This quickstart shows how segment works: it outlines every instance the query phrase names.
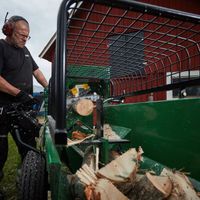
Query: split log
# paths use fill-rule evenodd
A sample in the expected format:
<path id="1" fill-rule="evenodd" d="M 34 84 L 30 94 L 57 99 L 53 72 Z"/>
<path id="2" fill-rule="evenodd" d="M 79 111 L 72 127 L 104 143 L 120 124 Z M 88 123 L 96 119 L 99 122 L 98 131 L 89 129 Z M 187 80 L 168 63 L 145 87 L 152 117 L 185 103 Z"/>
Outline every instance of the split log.
<path id="1" fill-rule="evenodd" d="M 128 198 L 119 191 L 109 180 L 105 179 L 98 179 L 97 183 L 92 188 L 91 186 L 87 187 L 85 191 L 86 192 L 85 196 L 86 195 L 87 200 L 128 200 Z"/>
<path id="2" fill-rule="evenodd" d="M 172 182 L 173 186 L 172 192 L 168 199 L 169 200 L 200 200 L 200 199 L 197 194 L 188 178 L 183 173 L 176 171 L 177 172 L 172 172 L 172 171 L 165 168 L 164 168 L 161 174 L 162 175 L 169 177 Z"/>
<path id="3" fill-rule="evenodd" d="M 136 150 L 133 148 L 132 148 L 106 165 L 106 166 L 97 171 L 97 176 L 106 178 L 114 182 L 126 182 L 128 178 L 129 179 L 134 179 L 135 176 L 137 171 L 138 166 L 137 163 L 137 159 L 138 155 Z"/>
<path id="4" fill-rule="evenodd" d="M 94 105 L 92 101 L 88 99 L 81 99 L 77 101 L 72 105 L 74 106 L 72 106 L 75 111 L 76 112 L 80 115 L 82 116 L 86 116 L 90 115 L 93 111 Z"/>
<path id="5" fill-rule="evenodd" d="M 86 164 L 85 164 L 78 170 L 77 170 L 76 174 L 79 178 L 85 185 L 96 184 L 97 179 L 98 179 L 96 175 L 95 174 L 94 170 L 91 168 Z"/>
<path id="6" fill-rule="evenodd" d="M 147 172 L 146 175 L 139 179 L 139 181 L 136 181 L 133 188 L 129 194 L 126 195 L 132 200 L 160 200 L 164 199 L 171 194 L 172 187 L 172 183 L 168 177 L 160 176 L 154 176 Z"/>

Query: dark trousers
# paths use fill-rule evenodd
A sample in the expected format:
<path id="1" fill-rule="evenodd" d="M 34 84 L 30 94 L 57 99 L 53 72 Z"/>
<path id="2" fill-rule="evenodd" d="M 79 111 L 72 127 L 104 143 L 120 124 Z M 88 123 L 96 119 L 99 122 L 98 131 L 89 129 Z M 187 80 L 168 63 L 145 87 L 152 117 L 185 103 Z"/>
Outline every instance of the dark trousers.
<path id="1" fill-rule="evenodd" d="M 2 171 L 5 163 L 7 159 L 8 153 L 8 133 L 10 132 L 17 146 L 19 154 L 20 154 L 22 161 L 26 155 L 26 154 L 28 151 L 27 147 L 23 146 L 18 140 L 15 133 L 12 128 L 11 125 L 12 122 L 10 118 L 5 115 L 0 115 L 0 171 Z M 20 131 L 20 137 L 23 142 L 33 147 L 36 147 L 35 136 L 31 134 L 25 133 L 22 131 Z"/>

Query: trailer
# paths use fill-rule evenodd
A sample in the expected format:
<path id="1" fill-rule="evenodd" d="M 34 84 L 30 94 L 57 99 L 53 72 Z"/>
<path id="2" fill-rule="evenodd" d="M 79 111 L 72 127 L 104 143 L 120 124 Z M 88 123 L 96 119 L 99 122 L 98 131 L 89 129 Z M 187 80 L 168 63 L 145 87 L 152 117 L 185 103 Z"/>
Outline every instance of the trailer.
<path id="1" fill-rule="evenodd" d="M 68 199 L 87 199 L 87 196 L 77 196 L 78 185 L 72 185 L 72 178 L 82 166 L 90 146 L 93 154 L 99 154 L 98 169 L 110 163 L 110 152 L 115 151 L 121 155 L 132 148 L 137 149 L 141 146 L 144 151 L 143 159 L 140 163 L 140 169 L 152 171 L 159 176 L 164 168 L 168 168 L 188 172 L 187 176 L 195 192 L 200 192 L 200 147 L 199 123 L 200 103 L 200 15 L 189 13 L 131 0 L 63 0 L 58 13 L 56 39 L 54 60 L 52 68 L 52 75 L 49 88 L 45 91 L 46 121 L 40 132 L 40 153 L 31 150 L 27 155 L 23 163 L 20 189 L 21 199 L 46 199 L 48 190 L 51 195 L 51 199 L 55 200 Z M 109 126 L 119 137 L 113 139 L 105 138 L 105 125 Z M 85 139 L 74 141 L 73 134 L 83 134 L 87 135 Z M 91 108 L 87 102 L 92 102 L 93 107 Z M 80 104 L 81 100 L 86 100 L 84 104 Z"/>

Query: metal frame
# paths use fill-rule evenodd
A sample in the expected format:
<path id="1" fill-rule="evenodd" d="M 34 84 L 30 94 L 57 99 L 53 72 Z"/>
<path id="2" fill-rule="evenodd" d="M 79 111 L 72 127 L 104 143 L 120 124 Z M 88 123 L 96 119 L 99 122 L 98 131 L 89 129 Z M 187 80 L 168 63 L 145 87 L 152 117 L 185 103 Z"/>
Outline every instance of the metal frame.
<path id="1" fill-rule="evenodd" d="M 84 65 L 97 66 L 111 67 L 111 71 L 107 72 L 114 75 L 109 79 L 113 89 L 118 85 L 117 92 L 113 91 L 110 96 L 128 96 L 166 90 L 170 90 L 179 87 L 183 87 L 200 84 L 200 76 L 193 80 L 188 79 L 188 81 L 167 85 L 163 79 L 166 79 L 166 72 L 170 70 L 172 78 L 174 65 L 177 65 L 180 71 L 200 70 L 200 67 L 197 60 L 200 54 L 200 41 L 199 36 L 200 16 L 193 14 L 151 5 L 135 1 L 125 0 L 95 0 L 78 1 L 74 0 L 63 0 L 58 14 L 57 29 L 56 50 L 54 67 L 55 67 L 52 78 L 52 91 L 50 95 L 55 98 L 51 106 L 55 107 L 53 113 L 49 113 L 54 117 L 56 124 L 54 132 L 56 143 L 62 144 L 66 139 L 66 100 L 66 83 L 71 74 L 68 70 L 71 65 L 80 67 Z M 124 52 L 122 57 L 118 57 L 112 66 L 109 65 L 108 58 L 110 56 L 108 48 L 105 48 L 107 38 L 111 36 L 117 36 L 112 41 L 112 45 L 120 41 L 122 35 L 129 38 L 124 44 L 115 47 L 117 51 L 110 53 L 118 55 L 117 52 L 122 53 L 119 49 L 131 43 L 131 47 L 126 48 L 128 52 Z M 146 42 L 143 50 L 137 48 L 138 43 L 132 41 L 132 37 L 128 33 L 136 33 L 132 36 Z M 115 63 L 125 63 L 134 64 L 134 66 L 129 68 L 119 68 L 119 64 L 114 67 Z M 143 32 L 145 33 L 145 38 L 140 38 L 137 34 Z M 120 16 L 114 13 L 113 9 L 119 9 Z M 115 23 L 109 23 L 108 18 L 113 19 Z M 131 50 L 136 52 L 127 56 Z M 197 66 L 191 66 L 196 60 Z M 179 57 L 182 53 L 187 56 Z M 143 52 L 145 59 L 141 58 Z M 98 18 L 92 18 L 95 14 Z M 85 18 L 79 16 L 83 14 Z M 92 25 L 93 29 L 88 25 Z M 135 55 L 137 58 L 133 59 Z M 113 73 L 110 72 L 114 69 Z"/>

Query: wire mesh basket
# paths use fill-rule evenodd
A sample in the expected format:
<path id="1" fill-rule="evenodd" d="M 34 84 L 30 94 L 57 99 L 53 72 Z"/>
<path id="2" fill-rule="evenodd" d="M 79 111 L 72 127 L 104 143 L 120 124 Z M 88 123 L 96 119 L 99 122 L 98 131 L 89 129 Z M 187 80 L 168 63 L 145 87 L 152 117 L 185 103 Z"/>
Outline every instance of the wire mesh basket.
<path id="1" fill-rule="evenodd" d="M 200 16 L 193 14 L 147 4 L 135 1 L 127 1 L 117 0 L 115 1 L 73 1 L 68 10 L 69 14 L 67 32 L 67 56 L 68 76 L 93 78 L 109 80 L 111 85 L 111 96 L 142 94 L 158 91 L 170 90 L 176 88 L 183 88 L 193 85 L 199 85 L 200 81 L 200 36 L 199 32 L 200 28 Z"/>

